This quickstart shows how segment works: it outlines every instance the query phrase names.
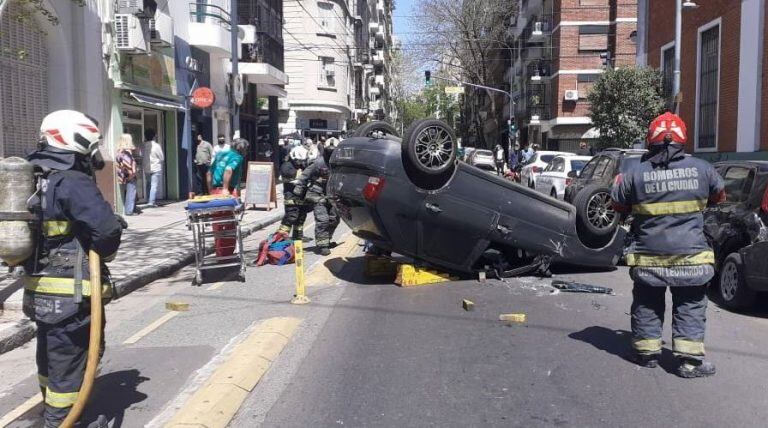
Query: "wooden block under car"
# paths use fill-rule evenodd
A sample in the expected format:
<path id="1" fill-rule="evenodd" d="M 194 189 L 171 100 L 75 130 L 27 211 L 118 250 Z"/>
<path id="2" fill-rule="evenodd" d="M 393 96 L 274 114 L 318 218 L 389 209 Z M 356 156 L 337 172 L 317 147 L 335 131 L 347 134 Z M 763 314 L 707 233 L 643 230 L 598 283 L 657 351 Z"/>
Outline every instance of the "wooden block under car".
<path id="1" fill-rule="evenodd" d="M 474 305 L 475 305 L 473 301 L 467 299 L 463 299 L 462 302 L 462 306 L 465 311 L 473 311 L 474 309 Z"/>
<path id="2" fill-rule="evenodd" d="M 398 266 L 397 276 L 395 280 L 396 284 L 402 287 L 406 287 L 426 285 L 445 282 L 454 281 L 459 278 L 452 277 L 448 274 L 422 268 L 409 264 L 402 264 Z"/>
<path id="3" fill-rule="evenodd" d="M 370 255 L 366 255 L 364 258 L 364 274 L 366 278 L 381 277 L 394 277 L 397 273 L 398 264 L 390 258 Z"/>
<path id="4" fill-rule="evenodd" d="M 181 302 L 166 302 L 165 306 L 167 310 L 174 311 L 188 311 L 189 309 L 189 303 Z"/>

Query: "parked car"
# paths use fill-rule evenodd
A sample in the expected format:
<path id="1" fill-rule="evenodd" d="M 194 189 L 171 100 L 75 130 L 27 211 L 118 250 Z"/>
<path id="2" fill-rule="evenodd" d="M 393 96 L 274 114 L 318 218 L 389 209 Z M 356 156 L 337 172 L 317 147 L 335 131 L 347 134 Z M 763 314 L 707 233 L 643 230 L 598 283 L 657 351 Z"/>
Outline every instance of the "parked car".
<path id="1" fill-rule="evenodd" d="M 572 171 L 579 173 L 592 158 L 591 156 L 555 156 L 552 160 L 544 169 L 544 170 L 536 180 L 535 189 L 540 192 L 551 196 L 557 199 L 563 199 L 566 187 L 572 183 L 573 179 L 567 175 Z"/>
<path id="2" fill-rule="evenodd" d="M 476 149 L 475 147 L 465 147 L 464 149 L 463 158 L 460 158 L 460 160 L 462 160 L 468 163 L 472 154 Z"/>
<path id="3" fill-rule="evenodd" d="M 736 309 L 748 307 L 753 303 L 757 292 L 768 291 L 768 232 L 765 225 L 768 221 L 768 161 L 732 161 L 716 163 L 715 167 L 723 178 L 725 186 L 726 201 L 705 210 L 705 230 L 715 252 L 718 275 L 713 283 L 722 304 L 729 308 Z"/>
<path id="4" fill-rule="evenodd" d="M 453 129 L 437 119 L 413 122 L 402 139 L 391 133 L 382 138 L 362 136 L 344 140 L 331 158 L 331 174 L 328 185 L 329 195 L 339 208 L 340 216 L 356 236 L 369 241 L 379 250 L 398 253 L 458 272 L 494 271 L 503 277 L 536 270 L 546 273 L 549 263 L 556 262 L 585 266 L 606 267 L 615 265 L 621 256 L 625 234 L 622 228 L 615 227 L 611 235 L 602 240 L 579 234 L 575 207 L 495 175 L 486 173 L 463 162 L 456 162 L 456 140 Z"/>
<path id="5" fill-rule="evenodd" d="M 496 171 L 494 160 L 493 152 L 489 150 L 481 149 L 476 149 L 471 153 L 469 160 L 469 164 L 478 168 L 489 171 Z"/>
<path id="6" fill-rule="evenodd" d="M 522 166 L 520 174 L 520 182 L 534 190 L 537 177 L 556 156 L 573 156 L 573 153 L 552 151 L 537 151 L 531 159 Z"/>

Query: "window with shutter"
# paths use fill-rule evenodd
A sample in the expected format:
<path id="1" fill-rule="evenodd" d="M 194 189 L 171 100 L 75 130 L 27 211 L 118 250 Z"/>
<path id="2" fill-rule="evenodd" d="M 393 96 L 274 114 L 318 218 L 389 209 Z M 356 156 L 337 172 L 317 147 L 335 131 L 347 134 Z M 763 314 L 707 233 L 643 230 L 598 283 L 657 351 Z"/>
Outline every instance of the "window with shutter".
<path id="1" fill-rule="evenodd" d="M 0 99 L 3 105 L 0 115 L 0 130 L 2 145 L 0 149 L 0 156 L 24 156 L 36 148 L 39 135 L 39 126 L 48 109 L 47 102 L 47 80 L 48 58 L 44 33 L 31 19 L 23 22 L 11 18 L 20 14 L 18 2 L 10 2 L 0 19 L 0 82 Z"/>
<path id="2" fill-rule="evenodd" d="M 578 50 L 583 52 L 602 51 L 606 51 L 608 48 L 608 37 L 609 27 L 605 25 L 587 25 L 579 27 L 579 45 Z"/>

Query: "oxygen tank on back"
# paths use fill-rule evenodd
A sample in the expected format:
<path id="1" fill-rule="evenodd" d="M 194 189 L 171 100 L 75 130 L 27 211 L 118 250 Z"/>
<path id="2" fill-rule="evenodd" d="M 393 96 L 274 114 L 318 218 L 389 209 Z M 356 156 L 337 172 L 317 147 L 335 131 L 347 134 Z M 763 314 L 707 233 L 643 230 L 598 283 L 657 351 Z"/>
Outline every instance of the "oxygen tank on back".
<path id="1" fill-rule="evenodd" d="M 24 159 L 16 157 L 11 157 L 0 160 L 0 258 L 10 267 L 17 266 L 31 256 L 35 249 L 35 231 L 34 222 L 38 219 L 28 210 L 27 202 L 35 191 L 36 183 L 33 165 Z"/>

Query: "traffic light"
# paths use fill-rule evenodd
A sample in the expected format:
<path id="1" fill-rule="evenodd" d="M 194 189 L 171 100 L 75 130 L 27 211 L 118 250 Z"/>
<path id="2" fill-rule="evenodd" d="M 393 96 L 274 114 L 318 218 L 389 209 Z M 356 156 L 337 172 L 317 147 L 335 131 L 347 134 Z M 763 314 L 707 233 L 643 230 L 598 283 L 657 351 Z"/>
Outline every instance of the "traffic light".
<path id="1" fill-rule="evenodd" d="M 508 125 L 508 130 L 510 135 L 515 134 L 517 130 L 517 126 L 516 122 L 512 121 L 513 120 L 509 120 L 507 121 Z"/>
<path id="2" fill-rule="evenodd" d="M 602 64 L 604 68 L 608 68 L 612 66 L 613 58 L 610 51 L 608 51 L 600 53 L 600 57 L 602 60 Z"/>
<path id="3" fill-rule="evenodd" d="M 429 86 L 431 83 L 431 71 L 427 70 L 424 72 L 425 78 L 425 85 Z"/>

